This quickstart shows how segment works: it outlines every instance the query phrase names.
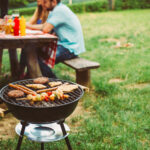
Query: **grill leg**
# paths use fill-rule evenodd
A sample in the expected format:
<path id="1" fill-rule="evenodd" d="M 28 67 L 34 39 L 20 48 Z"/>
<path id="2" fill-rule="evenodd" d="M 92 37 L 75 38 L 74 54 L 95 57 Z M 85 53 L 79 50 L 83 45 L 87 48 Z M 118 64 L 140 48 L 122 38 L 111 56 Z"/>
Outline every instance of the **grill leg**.
<path id="1" fill-rule="evenodd" d="M 41 150 L 44 150 L 44 143 L 41 143 Z"/>
<path id="2" fill-rule="evenodd" d="M 20 149 L 22 142 L 24 134 L 25 128 L 27 125 L 27 123 L 25 122 L 21 122 L 22 126 L 21 132 L 19 138 L 16 150 L 20 150 Z"/>
<path id="3" fill-rule="evenodd" d="M 65 138 L 65 139 L 68 149 L 68 150 L 72 150 L 72 148 L 68 137 Z M 67 133 L 64 126 L 63 122 L 58 123 L 60 124 L 64 137 Z"/>

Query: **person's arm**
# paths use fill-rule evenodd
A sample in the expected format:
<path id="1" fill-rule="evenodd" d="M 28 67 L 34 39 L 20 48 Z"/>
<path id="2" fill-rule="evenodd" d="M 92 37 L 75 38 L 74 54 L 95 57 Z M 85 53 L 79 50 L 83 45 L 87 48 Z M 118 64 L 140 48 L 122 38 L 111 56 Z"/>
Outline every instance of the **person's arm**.
<path id="1" fill-rule="evenodd" d="M 26 24 L 26 26 L 28 29 L 37 30 L 41 30 L 45 33 L 49 33 L 54 27 L 52 24 L 45 22 L 47 23 L 41 24 L 37 24 L 33 25 L 29 24 Z"/>
<path id="2" fill-rule="evenodd" d="M 26 23 L 26 28 L 34 30 L 42 30 L 43 28 L 43 24 L 34 24 Z"/>
<path id="3" fill-rule="evenodd" d="M 29 21 L 28 24 L 36 24 L 37 17 L 38 13 L 38 9 L 36 9 L 33 15 Z"/>
<path id="4" fill-rule="evenodd" d="M 46 22 L 47 23 L 44 23 L 42 30 L 44 33 L 49 33 L 51 31 L 53 31 L 51 30 L 55 27 L 51 24 Z"/>

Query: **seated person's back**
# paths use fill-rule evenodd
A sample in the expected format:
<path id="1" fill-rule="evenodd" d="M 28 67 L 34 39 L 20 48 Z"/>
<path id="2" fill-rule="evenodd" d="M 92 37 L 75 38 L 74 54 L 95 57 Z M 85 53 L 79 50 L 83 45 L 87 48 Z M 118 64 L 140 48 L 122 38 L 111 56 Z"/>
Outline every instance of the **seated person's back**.
<path id="1" fill-rule="evenodd" d="M 54 26 L 54 30 L 57 35 L 59 38 L 58 45 L 61 45 L 66 48 L 71 52 L 72 52 L 76 55 L 77 55 L 85 51 L 84 41 L 83 36 L 82 29 L 78 18 L 77 17 L 68 7 L 61 3 L 58 3 L 54 9 L 52 11 L 48 17 L 47 22 L 48 23 L 52 24 Z"/>

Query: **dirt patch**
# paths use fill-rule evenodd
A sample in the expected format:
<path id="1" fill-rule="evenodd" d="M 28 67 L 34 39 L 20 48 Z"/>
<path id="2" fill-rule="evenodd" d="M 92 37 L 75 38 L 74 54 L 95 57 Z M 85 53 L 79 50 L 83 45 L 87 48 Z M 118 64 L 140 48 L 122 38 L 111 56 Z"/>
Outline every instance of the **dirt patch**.
<path id="1" fill-rule="evenodd" d="M 130 89 L 136 89 L 134 88 L 141 89 L 147 87 L 145 86 L 150 86 L 150 83 L 141 83 L 137 84 L 132 84 L 124 86 L 125 88 Z"/>
<path id="2" fill-rule="evenodd" d="M 124 80 L 119 78 L 113 78 L 115 79 L 110 79 L 109 81 L 110 85 L 112 83 L 119 83 L 124 82 Z"/>
<path id="3" fill-rule="evenodd" d="M 130 48 L 134 46 L 134 44 L 126 41 L 128 40 L 124 37 L 119 38 L 121 39 L 112 38 L 108 38 L 100 39 L 99 42 L 114 42 L 115 44 L 114 48 Z"/>
<path id="4" fill-rule="evenodd" d="M 14 138 L 15 134 L 16 135 L 15 131 L 15 127 L 16 125 L 19 121 L 10 114 L 8 114 L 3 117 L 5 118 L 1 118 L 0 121 L 0 139 L 4 140 L 12 138 Z M 0 108 L 7 109 L 6 105 L 4 104 L 0 104 Z"/>
<path id="5" fill-rule="evenodd" d="M 14 138 L 15 134 L 16 135 L 15 131 L 15 127 L 16 125 L 19 121 L 10 114 L 8 115 L 7 115 L 3 118 L 0 120 L 0 139 L 4 140 L 12 138 Z"/>

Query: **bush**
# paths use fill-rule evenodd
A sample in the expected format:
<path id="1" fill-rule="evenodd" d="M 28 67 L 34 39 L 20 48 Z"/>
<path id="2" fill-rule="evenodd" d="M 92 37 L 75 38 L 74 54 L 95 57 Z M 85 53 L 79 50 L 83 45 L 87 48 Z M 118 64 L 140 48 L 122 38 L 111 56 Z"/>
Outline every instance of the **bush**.
<path id="1" fill-rule="evenodd" d="M 85 7 L 86 5 L 85 11 L 88 12 L 94 12 L 98 11 L 96 12 L 107 11 L 108 9 L 108 1 L 104 0 L 106 1 L 101 1 L 93 2 L 92 4 L 90 3 L 86 3 L 86 4 Z"/>
<path id="2" fill-rule="evenodd" d="M 28 0 L 9 0 L 9 8 L 14 8 L 23 7 L 27 5 L 29 3 Z"/>
<path id="3" fill-rule="evenodd" d="M 116 10 L 129 9 L 138 9 L 143 8 L 141 9 L 146 8 L 150 8 L 150 0 L 115 0 L 115 8 Z"/>
<path id="4" fill-rule="evenodd" d="M 91 12 L 100 12 L 107 11 L 108 9 L 108 0 L 96 0 L 92 2 L 85 2 L 77 3 L 70 5 L 68 5 L 72 11 L 76 13 Z M 115 10 L 130 9 L 135 9 L 146 8 L 150 8 L 150 0 L 115 0 Z M 31 2 L 30 7 L 32 8 L 25 8 L 19 9 L 21 15 L 32 15 L 35 9 L 35 7 L 31 7 L 36 5 L 36 3 L 33 4 L 33 6 Z M 12 5 L 13 6 L 21 6 L 25 5 L 30 1 L 34 1 L 36 0 L 10 0 L 10 4 L 11 3 L 15 1 L 17 3 Z M 9 15 L 10 13 L 12 11 L 9 11 Z"/>
<path id="5" fill-rule="evenodd" d="M 68 5 L 72 11 L 76 13 L 89 12 L 96 12 L 107 11 L 108 9 L 108 4 L 107 0 L 102 0 L 104 1 L 100 1 L 88 2 L 80 3 L 69 5 Z"/>
<path id="6" fill-rule="evenodd" d="M 19 10 L 20 16 L 23 15 L 33 15 L 34 11 L 35 11 L 36 7 L 33 7 L 29 8 L 21 8 L 16 10 Z M 9 10 L 9 14 L 12 14 L 12 11 L 14 10 Z"/>

